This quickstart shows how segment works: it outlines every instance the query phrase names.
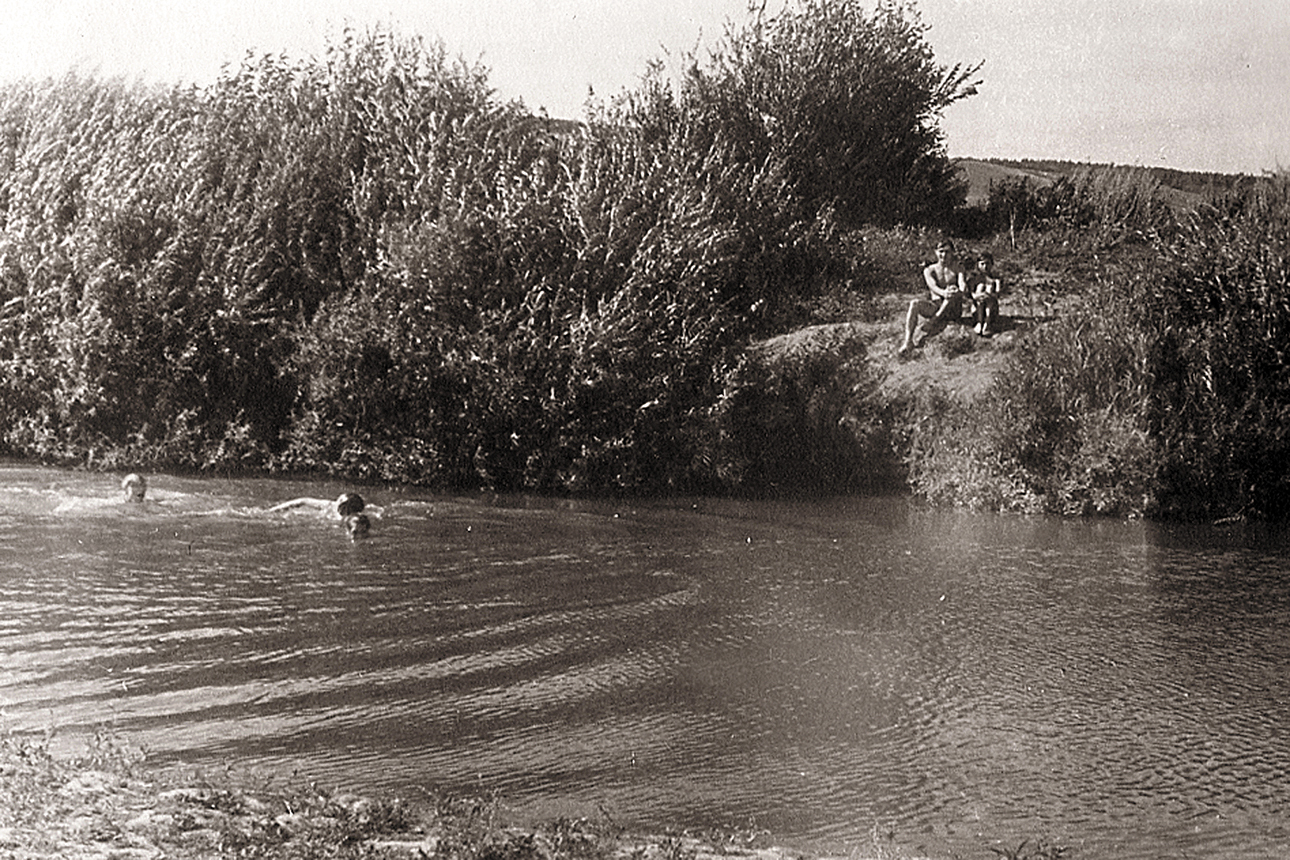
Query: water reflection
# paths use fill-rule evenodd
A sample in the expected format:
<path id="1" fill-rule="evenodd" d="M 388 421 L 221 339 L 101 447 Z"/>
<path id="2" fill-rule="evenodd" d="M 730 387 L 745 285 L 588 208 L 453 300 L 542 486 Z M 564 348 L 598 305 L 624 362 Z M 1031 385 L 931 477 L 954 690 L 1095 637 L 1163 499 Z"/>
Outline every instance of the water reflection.
<path id="1" fill-rule="evenodd" d="M 278 482 L 153 479 L 159 508 L 141 514 L 88 503 L 72 516 L 60 504 L 118 490 L 96 476 L 17 468 L 1 473 L 14 506 L 1 509 L 0 701 L 7 730 L 58 728 L 68 738 L 110 721 L 164 758 L 292 772 L 360 788 L 499 789 L 517 814 L 610 812 L 617 822 L 640 827 L 758 825 L 801 847 L 844 852 L 865 843 L 875 822 L 891 822 L 904 846 L 945 856 L 981 854 L 988 843 L 1043 835 L 1087 850 L 1087 856 L 1273 855 L 1286 848 L 1288 651 L 1281 634 L 1290 618 L 1285 538 L 1278 534 L 920 511 L 897 499 L 760 502 L 575 503 L 368 492 L 385 508 L 371 539 L 352 543 L 334 523 L 264 515 L 271 503 L 300 495 L 332 497 L 342 488 Z"/>

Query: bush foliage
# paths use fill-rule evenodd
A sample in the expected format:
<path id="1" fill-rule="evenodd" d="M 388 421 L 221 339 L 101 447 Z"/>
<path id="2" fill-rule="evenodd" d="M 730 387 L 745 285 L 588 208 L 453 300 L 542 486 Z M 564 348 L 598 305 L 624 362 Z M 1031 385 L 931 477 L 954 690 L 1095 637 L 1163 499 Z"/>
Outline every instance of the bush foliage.
<path id="1" fill-rule="evenodd" d="M 0 90 L 0 440 L 13 455 L 108 466 L 329 471 L 358 477 L 450 486 L 584 490 L 718 487 L 732 471 L 717 461 L 721 394 L 747 340 L 790 327 L 807 301 L 849 265 L 838 232 L 854 223 L 923 218 L 961 193 L 941 144 L 936 115 L 964 93 L 969 71 L 936 66 L 915 13 L 895 4 L 867 14 L 858 3 L 808 0 L 774 18 L 755 13 L 704 62 L 693 58 L 675 89 L 657 68 L 633 91 L 575 124 L 536 116 L 492 97 L 485 69 L 450 60 L 442 47 L 377 33 L 347 33 L 318 61 L 254 56 L 207 88 L 154 89 L 74 75 Z"/>
<path id="2" fill-rule="evenodd" d="M 1148 427 L 1158 441 L 1163 505 L 1171 511 L 1284 519 L 1290 514 L 1290 233 L 1290 177 L 1283 176 L 1187 216 L 1161 243 L 1162 273 L 1141 286 L 1140 326 L 1153 334 L 1152 364 L 1154 376 L 1147 409 Z"/>
<path id="3" fill-rule="evenodd" d="M 1079 165 L 1048 183 L 1041 183 L 1032 177 L 1020 176 L 991 182 L 987 199 L 983 207 L 959 210 L 958 225 L 959 231 L 979 236 L 1007 230 L 1014 237 L 1019 230 L 1057 233 L 1074 240 L 1082 249 L 1107 250 L 1126 243 L 1143 242 L 1171 221 L 1172 213 L 1165 187 L 1155 172 L 1144 168 L 1109 165 Z"/>

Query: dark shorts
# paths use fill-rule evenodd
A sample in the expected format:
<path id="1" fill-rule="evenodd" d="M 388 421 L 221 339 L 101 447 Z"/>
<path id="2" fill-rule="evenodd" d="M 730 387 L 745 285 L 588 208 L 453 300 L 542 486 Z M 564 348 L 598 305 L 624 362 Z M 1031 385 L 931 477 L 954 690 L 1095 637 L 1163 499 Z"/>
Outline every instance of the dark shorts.
<path id="1" fill-rule="evenodd" d="M 964 295 L 961 293 L 956 293 L 944 300 L 942 308 L 939 312 L 943 318 L 956 319 L 961 317 L 964 300 Z"/>

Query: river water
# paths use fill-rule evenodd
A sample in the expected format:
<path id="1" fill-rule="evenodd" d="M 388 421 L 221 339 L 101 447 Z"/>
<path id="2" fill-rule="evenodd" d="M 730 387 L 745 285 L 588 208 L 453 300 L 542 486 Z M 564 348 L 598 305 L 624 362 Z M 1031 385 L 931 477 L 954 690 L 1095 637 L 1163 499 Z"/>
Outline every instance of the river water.
<path id="1" fill-rule="evenodd" d="M 82 744 L 97 728 L 110 728 L 160 761 L 262 777 L 295 773 L 353 791 L 496 792 L 517 818 L 586 815 L 633 829 L 750 828 L 806 852 L 866 853 L 876 828 L 899 852 L 970 858 L 1038 836 L 1071 847 L 1070 858 L 1290 857 L 1290 534 L 1251 527 L 1189 527 L 923 511 L 901 497 L 778 502 L 695 499 L 621 503 L 444 495 L 360 487 L 377 514 L 370 538 L 351 541 L 338 525 L 308 511 L 266 512 L 273 503 L 301 495 L 331 498 L 345 488 L 334 484 L 152 476 L 147 504 L 121 503 L 115 477 L 0 463 L 0 730 L 56 732 L 59 742 Z"/>

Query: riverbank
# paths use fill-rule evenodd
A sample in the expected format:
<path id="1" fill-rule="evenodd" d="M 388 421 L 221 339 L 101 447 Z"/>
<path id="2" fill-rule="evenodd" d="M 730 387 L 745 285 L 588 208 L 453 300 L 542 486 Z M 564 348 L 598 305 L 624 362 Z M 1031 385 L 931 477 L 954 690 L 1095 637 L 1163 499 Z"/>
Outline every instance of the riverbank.
<path id="1" fill-rule="evenodd" d="M 977 335 L 970 315 L 932 331 L 926 318 L 917 324 L 912 352 L 899 354 L 910 300 L 924 295 L 915 282 L 918 267 L 914 261 L 878 278 L 893 286 L 907 281 L 908 289 L 857 296 L 852 305 L 842 301 L 832 318 L 749 345 L 720 398 L 721 460 L 741 467 L 730 482 L 746 490 L 770 492 L 921 492 L 923 450 L 938 433 L 952 432 L 962 416 L 978 415 L 993 405 L 995 382 L 1007 374 L 1017 350 L 1037 333 L 1071 311 L 1081 290 L 1077 274 L 1033 267 L 1025 255 L 995 253 L 1007 263 L 999 319 L 992 337 Z M 950 505 L 963 504 L 958 498 L 941 500 Z"/>
<path id="2" fill-rule="evenodd" d="M 313 783 L 255 790 L 235 786 L 227 776 L 154 770 L 123 746 L 99 737 L 87 757 L 63 760 L 51 756 L 43 744 L 9 737 L 0 746 L 0 855 L 15 860 L 200 860 L 228 857 L 279 858 L 365 858 L 377 860 L 662 860 L 801 860 L 809 855 L 793 849 L 765 844 L 767 833 L 629 834 L 607 822 L 561 819 L 534 827 L 515 827 L 502 820 L 497 799 L 372 798 L 325 789 Z M 854 848 L 845 860 L 878 860 L 912 856 L 894 851 L 875 831 L 872 850 Z"/>
<path id="3" fill-rule="evenodd" d="M 23 129 L 0 172 L 11 208 L 1 233 L 0 453 L 16 459 L 105 471 L 308 476 L 451 491 L 587 495 L 873 494 L 905 488 L 935 504 L 1124 518 L 1290 519 L 1284 415 L 1290 396 L 1284 341 L 1290 195 L 1284 178 L 1192 176 L 1181 189 L 1161 185 L 1187 177 L 1113 165 L 953 163 L 920 120 L 951 96 L 965 69 L 937 69 L 917 29 L 828 7 L 784 18 L 786 45 L 817 33 L 821 46 L 849 46 L 821 91 L 814 52 L 771 61 L 767 23 L 730 31 L 733 65 L 707 69 L 712 84 L 675 99 L 647 75 L 641 89 L 575 125 L 495 103 L 485 75 L 388 33 L 347 40 L 322 62 L 250 61 L 209 88 L 168 91 L 76 76 L 0 90 L 11 126 Z M 952 237 L 966 256 L 986 249 L 1011 288 L 1041 267 L 1078 291 L 1078 309 L 1019 346 L 995 396 L 972 401 L 992 376 L 974 357 L 1002 350 L 943 332 L 914 361 L 887 371 L 858 357 L 831 380 L 826 355 L 793 364 L 780 376 L 750 350 L 815 325 L 899 319 L 937 242 Z M 915 111 L 835 97 L 847 81 L 874 96 L 873 67 L 897 76 Z M 843 32 L 870 32 L 893 57 L 860 67 Z M 754 80 L 782 87 L 782 102 L 746 88 Z M 924 399 L 882 400 L 888 384 Z M 889 329 L 875 355 L 900 341 Z M 1020 320 L 1012 293 L 1003 313 Z"/>

